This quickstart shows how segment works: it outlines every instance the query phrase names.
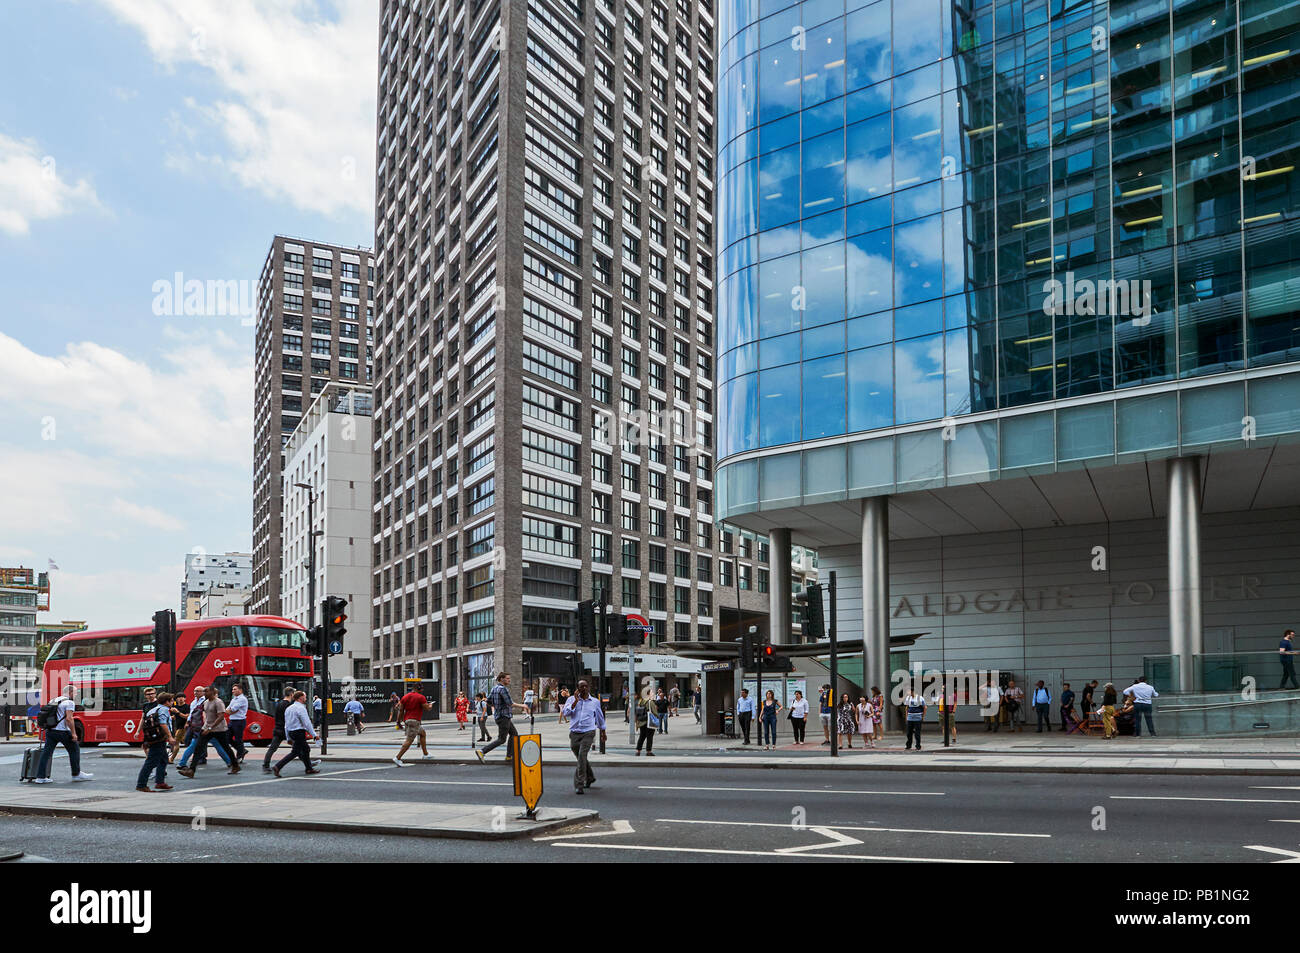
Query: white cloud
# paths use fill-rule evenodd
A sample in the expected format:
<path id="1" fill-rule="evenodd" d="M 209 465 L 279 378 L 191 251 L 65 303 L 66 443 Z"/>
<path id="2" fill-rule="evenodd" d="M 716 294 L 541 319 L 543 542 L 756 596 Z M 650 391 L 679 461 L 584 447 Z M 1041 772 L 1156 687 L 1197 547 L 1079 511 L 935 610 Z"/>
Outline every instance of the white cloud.
<path id="1" fill-rule="evenodd" d="M 226 169 L 245 185 L 272 197 L 288 199 L 300 208 L 327 213 L 373 211 L 373 169 L 378 13 L 376 0 L 343 0 L 328 6 L 315 0 L 97 0 L 125 23 L 139 30 L 155 59 L 165 67 L 194 66 L 209 71 L 224 91 L 209 102 L 185 101 L 190 115 L 219 130 L 223 147 L 199 151 L 197 140 L 183 143 L 190 161 L 172 151 L 167 160 L 170 168 L 213 166 Z M 330 19 L 326 11 L 337 8 L 337 18 Z"/>
<path id="2" fill-rule="evenodd" d="M 179 557 L 172 563 L 144 569 L 114 568 L 95 573 L 80 573 L 66 569 L 51 573 L 50 612 L 40 614 L 39 622 L 68 619 L 84 620 L 94 629 L 110 628 L 149 624 L 153 612 L 163 608 L 177 608 L 179 601 L 181 563 Z"/>
<path id="3" fill-rule="evenodd" d="M 35 353 L 13 338 L 0 332 L 0 399 L 9 409 L 10 434 L 25 416 L 32 433 L 55 446 L 95 447 L 110 451 L 115 457 L 140 463 L 163 456 L 187 458 L 194 466 L 206 458 L 221 461 L 221 465 L 251 466 L 253 368 L 251 358 L 227 335 L 216 333 L 172 336 L 171 348 L 162 352 L 163 367 L 134 360 L 121 352 L 92 342 L 71 342 L 62 355 L 51 356 Z"/>
<path id="4" fill-rule="evenodd" d="M 72 183 L 60 177 L 56 157 L 42 153 L 35 140 L 11 138 L 0 132 L 0 231 L 15 235 L 26 235 L 35 221 L 59 217 L 79 207 L 101 207 L 93 187 L 84 178 Z"/>
<path id="5" fill-rule="evenodd" d="M 152 506 L 136 504 L 117 496 L 109 507 L 109 512 L 114 516 L 129 522 L 135 526 L 167 531 L 179 531 L 185 529 L 185 524 L 174 517 Z"/>

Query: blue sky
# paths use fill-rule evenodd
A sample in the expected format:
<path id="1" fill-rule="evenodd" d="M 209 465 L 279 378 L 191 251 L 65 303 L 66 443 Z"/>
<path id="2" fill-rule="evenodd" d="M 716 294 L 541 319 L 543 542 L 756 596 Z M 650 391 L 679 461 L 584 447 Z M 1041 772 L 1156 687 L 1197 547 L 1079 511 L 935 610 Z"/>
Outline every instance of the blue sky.
<path id="1" fill-rule="evenodd" d="M 374 0 L 47 0 L 32 4 L 7 4 L 0 23 L 5 52 L 0 64 L 0 256 L 0 401 L 5 409 L 0 431 L 0 565 L 45 567 L 54 558 L 50 620 L 87 619 L 93 628 L 147 623 L 154 609 L 176 606 L 185 552 L 251 551 L 252 331 L 237 314 L 155 315 L 155 282 L 175 279 L 255 283 L 276 232 L 366 247 L 371 245 L 377 14 Z"/>

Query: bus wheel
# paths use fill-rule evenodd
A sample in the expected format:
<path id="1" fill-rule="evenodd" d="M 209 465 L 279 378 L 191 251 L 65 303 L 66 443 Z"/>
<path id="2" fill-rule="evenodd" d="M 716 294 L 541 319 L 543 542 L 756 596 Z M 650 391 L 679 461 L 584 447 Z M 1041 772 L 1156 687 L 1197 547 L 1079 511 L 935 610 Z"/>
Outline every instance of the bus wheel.
<path id="1" fill-rule="evenodd" d="M 79 746 L 88 747 L 98 746 L 99 742 L 86 742 L 84 739 L 84 725 L 79 721 L 75 723 L 76 740 Z"/>

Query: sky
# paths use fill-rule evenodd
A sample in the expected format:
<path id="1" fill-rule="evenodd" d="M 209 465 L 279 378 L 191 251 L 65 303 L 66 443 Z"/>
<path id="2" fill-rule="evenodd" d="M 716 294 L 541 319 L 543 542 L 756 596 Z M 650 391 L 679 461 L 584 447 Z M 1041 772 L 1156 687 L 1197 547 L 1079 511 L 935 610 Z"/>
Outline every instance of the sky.
<path id="1" fill-rule="evenodd" d="M 59 567 L 51 572 L 51 609 L 39 621 L 86 620 L 92 628 L 148 624 L 157 608 L 177 608 L 186 552 L 251 552 L 253 356 L 252 308 L 259 274 L 275 233 L 369 248 L 373 240 L 374 111 L 378 25 L 376 0 L 45 0 L 4 5 L 0 19 L 0 310 L 0 566 Z M 187 308 L 176 287 L 192 282 L 243 282 Z"/>

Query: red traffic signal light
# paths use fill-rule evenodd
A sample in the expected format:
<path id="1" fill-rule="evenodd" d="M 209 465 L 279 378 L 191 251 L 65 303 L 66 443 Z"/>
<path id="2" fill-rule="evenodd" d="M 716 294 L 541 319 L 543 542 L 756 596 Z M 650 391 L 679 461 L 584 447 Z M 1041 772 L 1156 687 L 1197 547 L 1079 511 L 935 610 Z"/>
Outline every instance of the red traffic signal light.
<path id="1" fill-rule="evenodd" d="M 775 653 L 773 646 L 770 644 L 765 644 L 762 649 L 763 658 L 770 658 L 774 657 Z"/>

